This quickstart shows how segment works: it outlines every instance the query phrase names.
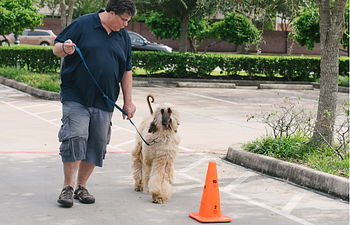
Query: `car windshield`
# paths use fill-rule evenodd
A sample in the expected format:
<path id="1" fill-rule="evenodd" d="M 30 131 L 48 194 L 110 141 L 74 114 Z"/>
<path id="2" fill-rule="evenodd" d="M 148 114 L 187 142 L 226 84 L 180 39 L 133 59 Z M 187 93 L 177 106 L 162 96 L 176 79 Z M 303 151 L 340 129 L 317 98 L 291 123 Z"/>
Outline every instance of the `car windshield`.
<path id="1" fill-rule="evenodd" d="M 132 43 L 136 43 L 143 44 L 145 41 L 148 42 L 146 39 L 139 36 L 135 34 L 129 33 L 131 40 Z"/>

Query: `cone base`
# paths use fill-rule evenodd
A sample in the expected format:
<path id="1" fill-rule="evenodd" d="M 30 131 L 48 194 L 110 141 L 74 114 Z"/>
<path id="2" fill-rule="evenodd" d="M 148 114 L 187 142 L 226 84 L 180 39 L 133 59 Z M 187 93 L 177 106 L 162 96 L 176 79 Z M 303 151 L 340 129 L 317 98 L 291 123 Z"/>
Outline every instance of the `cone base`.
<path id="1" fill-rule="evenodd" d="M 232 220 L 231 218 L 222 214 L 221 217 L 204 217 L 199 215 L 199 213 L 189 213 L 189 216 L 199 221 L 200 222 L 212 223 L 217 222 L 231 222 Z"/>

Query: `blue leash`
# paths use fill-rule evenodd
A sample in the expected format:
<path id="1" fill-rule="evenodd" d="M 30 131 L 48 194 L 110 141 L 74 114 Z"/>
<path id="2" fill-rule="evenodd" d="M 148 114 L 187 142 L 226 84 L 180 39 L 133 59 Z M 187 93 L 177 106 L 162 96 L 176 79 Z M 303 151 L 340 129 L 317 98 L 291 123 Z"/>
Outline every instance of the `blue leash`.
<path id="1" fill-rule="evenodd" d="M 101 92 L 104 98 L 106 98 L 108 102 L 114 106 L 126 116 L 127 116 L 127 113 L 114 102 L 110 99 L 108 97 L 103 91 L 96 81 L 92 74 L 91 73 L 88 67 L 80 50 L 77 46 L 74 46 L 75 49 L 79 54 L 85 66 L 94 82 Z M 146 142 L 131 119 L 129 119 L 130 123 L 134 126 L 137 132 L 143 141 L 147 146 L 150 146 L 150 144 Z"/>

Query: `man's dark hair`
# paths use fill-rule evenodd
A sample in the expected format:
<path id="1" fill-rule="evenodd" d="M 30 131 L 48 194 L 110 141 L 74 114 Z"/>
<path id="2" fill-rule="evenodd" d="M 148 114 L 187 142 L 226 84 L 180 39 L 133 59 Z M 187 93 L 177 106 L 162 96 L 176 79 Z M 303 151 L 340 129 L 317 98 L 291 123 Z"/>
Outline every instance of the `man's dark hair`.
<path id="1" fill-rule="evenodd" d="M 121 15 L 125 13 L 132 17 L 135 16 L 137 11 L 134 2 L 131 0 L 109 0 L 106 7 L 106 12 L 108 12 L 112 11 L 117 15 Z"/>

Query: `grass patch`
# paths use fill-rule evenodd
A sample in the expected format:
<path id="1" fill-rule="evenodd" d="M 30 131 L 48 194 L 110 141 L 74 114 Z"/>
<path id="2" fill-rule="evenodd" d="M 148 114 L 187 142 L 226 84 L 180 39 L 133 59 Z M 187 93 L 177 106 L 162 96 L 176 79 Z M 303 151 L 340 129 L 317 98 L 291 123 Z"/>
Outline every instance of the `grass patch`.
<path id="1" fill-rule="evenodd" d="M 338 86 L 349 87 L 349 76 L 340 76 L 339 74 L 338 79 Z M 320 78 L 316 78 L 318 79 L 315 79 L 315 82 L 320 83 Z"/>
<path id="2" fill-rule="evenodd" d="M 286 137 L 284 136 L 276 138 L 267 135 L 247 143 L 241 147 L 246 151 L 256 153 L 283 160 L 289 162 L 300 164 L 316 170 L 335 175 L 349 178 L 349 154 L 347 154 L 344 160 L 340 159 L 332 150 L 332 149 L 325 146 L 316 147 L 309 144 L 309 137 L 303 136 L 300 134 L 296 134 Z"/>
<path id="3" fill-rule="evenodd" d="M 339 86 L 342 86 L 349 87 L 349 76 L 340 76 L 338 77 L 339 83 L 338 82 Z"/>
<path id="4" fill-rule="evenodd" d="M 0 67 L 0 76 L 11 79 L 16 81 L 21 82 L 33 87 L 48 91 L 56 92 L 59 93 L 60 91 L 60 85 L 61 81 L 60 80 L 59 73 L 40 73 L 30 72 L 27 70 L 23 69 L 19 69 L 12 67 Z"/>

